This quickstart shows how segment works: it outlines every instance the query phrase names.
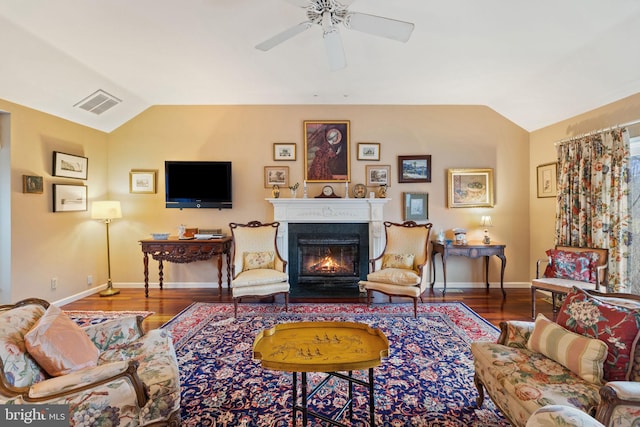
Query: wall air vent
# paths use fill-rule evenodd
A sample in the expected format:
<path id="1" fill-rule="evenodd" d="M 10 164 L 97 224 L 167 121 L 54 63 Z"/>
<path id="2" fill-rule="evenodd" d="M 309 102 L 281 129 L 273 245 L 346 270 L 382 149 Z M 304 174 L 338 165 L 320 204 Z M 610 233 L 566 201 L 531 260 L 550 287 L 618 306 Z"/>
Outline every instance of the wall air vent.
<path id="1" fill-rule="evenodd" d="M 99 115 L 113 107 L 121 102 L 121 100 L 100 89 L 90 95 L 77 103 L 74 106 L 93 113 Z"/>

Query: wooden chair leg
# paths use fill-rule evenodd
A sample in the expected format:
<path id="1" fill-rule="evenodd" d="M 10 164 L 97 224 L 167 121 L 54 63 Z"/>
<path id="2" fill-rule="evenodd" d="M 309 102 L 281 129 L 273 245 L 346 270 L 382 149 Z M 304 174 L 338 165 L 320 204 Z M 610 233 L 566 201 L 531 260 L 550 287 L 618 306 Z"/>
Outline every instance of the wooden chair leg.
<path id="1" fill-rule="evenodd" d="M 370 306 L 371 306 L 371 295 L 372 291 L 368 289 L 367 290 L 367 305 Z"/>
<path id="2" fill-rule="evenodd" d="M 237 317 L 237 313 L 239 298 L 233 298 L 234 306 L 234 318 Z"/>
<path id="3" fill-rule="evenodd" d="M 418 299 L 416 298 L 413 299 L 414 309 L 414 318 L 417 318 L 417 303 Z"/>
<path id="4" fill-rule="evenodd" d="M 285 311 L 289 312 L 288 311 L 288 304 L 289 298 L 289 294 L 288 292 L 284 294 L 285 298 Z"/>

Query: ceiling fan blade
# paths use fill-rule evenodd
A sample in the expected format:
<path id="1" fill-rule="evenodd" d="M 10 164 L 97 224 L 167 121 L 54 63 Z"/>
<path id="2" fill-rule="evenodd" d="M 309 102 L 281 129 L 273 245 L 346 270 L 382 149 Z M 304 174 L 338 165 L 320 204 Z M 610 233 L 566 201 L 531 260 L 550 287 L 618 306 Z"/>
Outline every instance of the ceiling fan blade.
<path id="1" fill-rule="evenodd" d="M 324 40 L 330 68 L 332 71 L 336 71 L 346 67 L 346 59 L 340 34 L 337 28 L 333 27 L 329 30 L 324 32 Z"/>
<path id="2" fill-rule="evenodd" d="M 274 47 L 299 34 L 306 30 L 313 25 L 310 21 L 305 21 L 280 33 L 279 33 L 274 36 L 255 46 L 255 48 L 263 51 L 267 51 Z"/>
<path id="3" fill-rule="evenodd" d="M 344 22 L 344 25 L 348 28 L 374 35 L 404 42 L 408 41 L 414 28 L 414 24 L 408 22 L 367 14 L 355 12 L 350 12 Z"/>

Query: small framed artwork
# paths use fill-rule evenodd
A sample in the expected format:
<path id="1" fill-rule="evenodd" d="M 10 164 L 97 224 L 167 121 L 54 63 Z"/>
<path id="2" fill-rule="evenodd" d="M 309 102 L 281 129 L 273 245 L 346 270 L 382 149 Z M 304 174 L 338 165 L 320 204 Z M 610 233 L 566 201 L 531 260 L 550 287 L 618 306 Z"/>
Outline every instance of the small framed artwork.
<path id="1" fill-rule="evenodd" d="M 431 182 L 431 155 L 413 155 L 411 156 L 398 156 L 398 181 L 401 183 L 410 183 Z"/>
<path id="2" fill-rule="evenodd" d="M 453 208 L 476 207 L 494 207 L 493 177 L 493 169 L 448 169 L 448 207 Z"/>
<path id="3" fill-rule="evenodd" d="M 271 188 L 275 185 L 277 185 L 281 188 L 289 186 L 289 166 L 264 166 L 264 188 Z"/>
<path id="4" fill-rule="evenodd" d="M 404 206 L 404 221 L 420 221 L 428 219 L 428 193 L 420 192 L 403 192 Z"/>
<path id="5" fill-rule="evenodd" d="M 54 151 L 53 154 L 53 176 L 72 178 L 87 180 L 88 174 L 88 158 Z"/>
<path id="6" fill-rule="evenodd" d="M 391 172 L 390 169 L 390 165 L 366 165 L 366 186 L 390 186 L 391 182 L 390 177 Z"/>
<path id="7" fill-rule="evenodd" d="M 537 197 L 540 198 L 555 197 L 557 194 L 557 163 L 548 163 L 537 166 Z"/>
<path id="8" fill-rule="evenodd" d="M 304 179 L 309 182 L 350 182 L 350 121 L 344 121 L 304 121 L 304 150 L 305 172 Z"/>
<path id="9" fill-rule="evenodd" d="M 296 143 L 273 143 L 273 161 L 296 161 Z"/>
<path id="10" fill-rule="evenodd" d="M 357 159 L 359 160 L 380 161 L 380 143 L 358 143 Z"/>
<path id="11" fill-rule="evenodd" d="M 87 211 L 87 186 L 81 185 L 75 185 L 53 184 L 53 212 Z"/>
<path id="12" fill-rule="evenodd" d="M 131 170 L 129 174 L 130 188 L 130 193 L 143 194 L 156 194 L 156 184 L 157 170 L 141 170 Z"/>
<path id="13" fill-rule="evenodd" d="M 23 193 L 42 194 L 43 192 L 43 177 L 41 176 L 23 175 Z"/>

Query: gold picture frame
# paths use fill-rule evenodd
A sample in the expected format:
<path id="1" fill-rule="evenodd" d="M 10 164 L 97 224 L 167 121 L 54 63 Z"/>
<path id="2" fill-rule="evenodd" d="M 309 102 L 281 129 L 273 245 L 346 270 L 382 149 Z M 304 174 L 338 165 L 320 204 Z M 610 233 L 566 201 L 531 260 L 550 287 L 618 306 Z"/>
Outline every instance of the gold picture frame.
<path id="1" fill-rule="evenodd" d="M 273 143 L 273 161 L 295 161 L 297 156 L 296 155 L 296 149 L 297 147 L 295 143 Z"/>
<path id="2" fill-rule="evenodd" d="M 39 194 L 43 194 L 43 177 L 41 176 L 27 175 L 23 175 L 23 193 Z"/>
<path id="3" fill-rule="evenodd" d="M 537 166 L 537 198 L 541 198 L 556 197 L 557 193 L 557 165 L 556 161 L 551 163 L 542 164 Z"/>
<path id="4" fill-rule="evenodd" d="M 380 143 L 358 143 L 357 150 L 357 160 L 380 161 Z"/>
<path id="5" fill-rule="evenodd" d="M 289 186 L 289 166 L 264 166 L 264 188 L 271 188 L 275 185 L 279 186 L 279 188 L 285 188 Z"/>
<path id="6" fill-rule="evenodd" d="M 494 202 L 493 173 L 493 169 L 489 168 L 482 168 L 478 169 L 468 168 L 459 168 L 457 169 L 448 169 L 448 208 L 455 208 L 482 207 L 494 207 Z"/>
<path id="7" fill-rule="evenodd" d="M 304 179 L 308 182 L 350 182 L 350 120 L 320 120 L 318 121 L 304 121 L 303 125 L 304 139 L 304 154 L 305 160 Z"/>
<path id="8" fill-rule="evenodd" d="M 365 169 L 366 171 L 366 186 L 380 186 L 384 185 L 390 188 L 391 184 L 391 165 L 366 165 Z"/>
<path id="9" fill-rule="evenodd" d="M 138 169 L 136 170 L 131 170 L 129 174 L 129 192 L 133 194 L 155 194 L 157 190 L 156 191 L 157 170 Z"/>

